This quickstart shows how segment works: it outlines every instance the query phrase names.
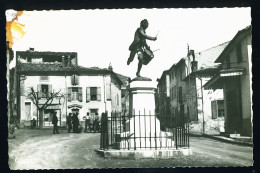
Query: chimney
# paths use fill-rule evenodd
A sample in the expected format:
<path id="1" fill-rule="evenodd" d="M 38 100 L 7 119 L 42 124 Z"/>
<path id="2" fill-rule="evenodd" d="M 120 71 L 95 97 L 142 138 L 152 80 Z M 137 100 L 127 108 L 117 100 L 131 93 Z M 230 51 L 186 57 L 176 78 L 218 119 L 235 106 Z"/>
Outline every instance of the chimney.
<path id="1" fill-rule="evenodd" d="M 74 58 L 75 58 L 75 65 L 78 65 L 78 61 L 77 52 Z"/>
<path id="2" fill-rule="evenodd" d="M 110 63 L 108 69 L 111 71 L 113 71 L 113 68 L 111 62 Z"/>
<path id="3" fill-rule="evenodd" d="M 64 55 L 62 57 L 62 66 L 65 67 L 66 67 L 66 63 L 67 65 L 66 60 L 66 59 Z"/>
<path id="4" fill-rule="evenodd" d="M 195 60 L 195 55 L 194 50 L 190 50 L 189 54 L 192 56 L 191 68 L 192 72 L 198 71 L 197 70 L 198 66 L 198 62 L 196 61 Z"/>
<path id="5" fill-rule="evenodd" d="M 70 54 L 67 58 L 67 67 L 71 67 L 71 59 Z"/>
<path id="6" fill-rule="evenodd" d="M 195 57 L 194 50 L 190 50 L 190 55 L 192 55 L 193 59 L 192 61 L 195 61 Z"/>

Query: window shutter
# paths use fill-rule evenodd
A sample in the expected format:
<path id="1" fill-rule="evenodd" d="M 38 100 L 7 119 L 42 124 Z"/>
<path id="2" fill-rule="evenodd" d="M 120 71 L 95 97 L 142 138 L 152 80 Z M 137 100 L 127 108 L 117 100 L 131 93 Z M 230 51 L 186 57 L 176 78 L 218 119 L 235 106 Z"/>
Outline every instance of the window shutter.
<path id="1" fill-rule="evenodd" d="M 217 101 L 211 101 L 212 117 L 212 119 L 217 119 L 217 113 L 218 115 L 217 108 Z"/>
<path id="2" fill-rule="evenodd" d="M 71 75 L 71 84 L 73 87 L 75 82 L 74 79 L 74 75 L 75 74 Z"/>
<path id="3" fill-rule="evenodd" d="M 71 96 L 72 88 L 70 87 L 68 87 L 68 101 L 71 102 Z"/>
<path id="4" fill-rule="evenodd" d="M 77 75 L 73 75 L 75 76 L 74 79 L 75 80 L 74 83 L 75 85 L 79 85 L 79 76 Z"/>
<path id="5" fill-rule="evenodd" d="M 101 87 L 97 87 L 97 101 L 101 101 Z"/>
<path id="6" fill-rule="evenodd" d="M 78 90 L 78 97 L 79 97 L 78 99 L 81 103 L 82 101 L 82 87 L 79 87 Z"/>
<path id="7" fill-rule="evenodd" d="M 41 85 L 39 84 L 37 86 L 38 98 L 39 100 L 42 96 L 41 89 Z"/>
<path id="8" fill-rule="evenodd" d="M 89 102 L 91 100 L 90 97 L 90 87 L 87 87 L 86 90 L 86 102 Z"/>
<path id="9" fill-rule="evenodd" d="M 51 97 L 52 89 L 52 85 L 49 84 L 48 87 L 48 93 L 47 97 Z"/>

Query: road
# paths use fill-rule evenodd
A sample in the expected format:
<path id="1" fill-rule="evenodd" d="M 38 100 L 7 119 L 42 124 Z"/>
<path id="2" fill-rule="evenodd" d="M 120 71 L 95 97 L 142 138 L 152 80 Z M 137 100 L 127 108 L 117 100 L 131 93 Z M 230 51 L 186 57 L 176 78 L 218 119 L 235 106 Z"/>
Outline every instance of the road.
<path id="1" fill-rule="evenodd" d="M 200 137 L 190 137 L 190 145 L 193 150 L 193 156 L 186 156 L 170 159 L 142 159 L 138 160 L 130 159 L 126 159 L 104 158 L 96 153 L 95 150 L 99 148 L 99 134 L 85 134 L 87 133 L 76 134 L 72 133 L 68 134 L 65 130 L 60 130 L 60 134 L 53 135 L 51 130 L 23 129 L 18 129 L 16 132 L 16 139 L 12 139 L 8 140 L 9 144 L 9 167 L 14 170 L 21 169 L 66 169 L 89 168 L 149 168 L 195 166 L 251 166 L 252 164 L 253 151 L 252 147 L 248 147 L 216 141 L 216 140 Z"/>

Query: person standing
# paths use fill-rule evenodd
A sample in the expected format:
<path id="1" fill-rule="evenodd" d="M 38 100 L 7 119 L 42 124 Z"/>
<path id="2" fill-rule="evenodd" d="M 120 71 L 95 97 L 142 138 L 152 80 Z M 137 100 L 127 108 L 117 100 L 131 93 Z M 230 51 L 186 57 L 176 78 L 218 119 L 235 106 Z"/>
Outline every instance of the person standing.
<path id="1" fill-rule="evenodd" d="M 89 128 L 90 130 L 90 116 L 88 111 L 86 116 L 85 123 L 85 134 Z"/>
<path id="2" fill-rule="evenodd" d="M 93 124 L 94 128 L 93 126 L 94 130 L 94 132 L 99 131 L 99 126 L 98 128 L 99 124 L 99 118 L 98 113 L 95 113 L 95 115 Z"/>
<path id="3" fill-rule="evenodd" d="M 79 114 L 76 112 L 75 112 L 73 116 L 72 125 L 73 123 L 73 131 L 74 133 L 78 133 L 79 120 L 77 115 Z"/>
<path id="4" fill-rule="evenodd" d="M 59 134 L 57 123 L 58 123 L 58 119 L 56 115 L 56 112 L 54 112 L 53 115 L 52 123 L 54 127 L 53 128 L 53 134 Z"/>
<path id="5" fill-rule="evenodd" d="M 14 121 L 12 120 L 9 121 L 8 132 L 8 138 L 10 139 L 14 139 L 15 137 L 15 130 Z"/>
<path id="6" fill-rule="evenodd" d="M 36 128 L 36 122 L 35 118 L 33 118 L 31 127 L 32 129 Z"/>
<path id="7" fill-rule="evenodd" d="M 100 137 L 101 137 L 100 141 L 101 141 L 100 149 L 103 150 L 107 150 L 108 148 L 108 143 L 109 145 L 108 138 L 108 122 L 107 111 L 106 113 L 102 113 L 101 120 L 101 133 Z"/>
<path id="8" fill-rule="evenodd" d="M 72 121 L 71 123 L 72 119 L 71 114 L 73 113 L 69 113 L 68 117 L 67 118 L 68 132 L 69 134 L 71 132 L 72 128 Z"/>

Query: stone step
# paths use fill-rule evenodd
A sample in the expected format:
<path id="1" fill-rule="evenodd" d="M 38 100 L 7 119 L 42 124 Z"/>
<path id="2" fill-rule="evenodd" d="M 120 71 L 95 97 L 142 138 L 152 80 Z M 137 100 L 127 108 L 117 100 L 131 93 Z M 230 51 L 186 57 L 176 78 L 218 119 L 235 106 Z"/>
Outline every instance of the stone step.
<path id="1" fill-rule="evenodd" d="M 152 140 L 144 139 L 136 139 L 134 142 L 134 139 L 130 139 L 132 140 L 126 141 L 115 142 L 113 146 L 114 149 L 135 149 L 133 148 L 146 149 L 144 148 L 148 149 L 163 148 L 174 148 L 175 146 L 175 142 L 169 139 L 162 140 L 156 139 L 158 140 L 150 139 Z"/>

